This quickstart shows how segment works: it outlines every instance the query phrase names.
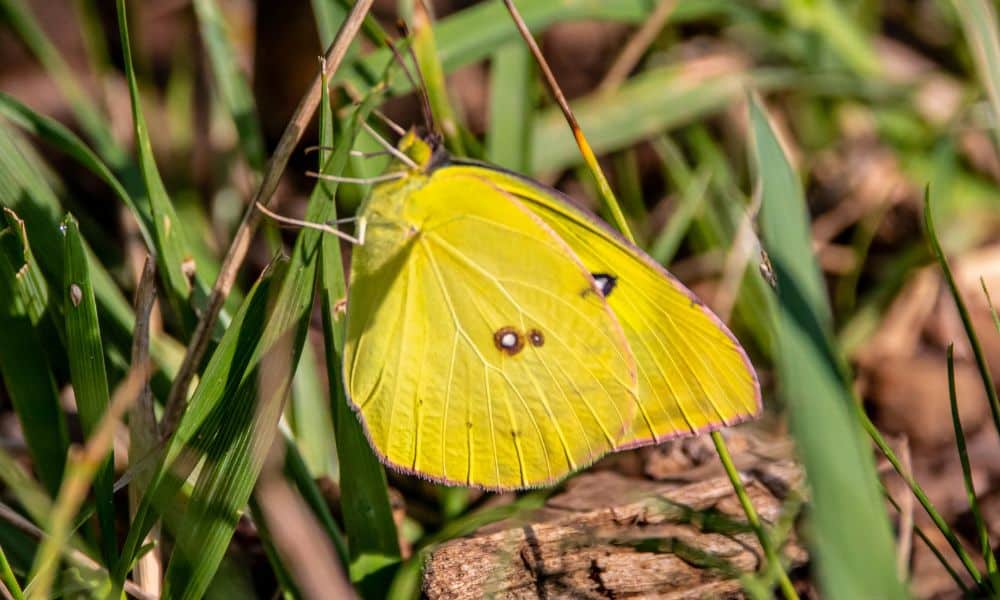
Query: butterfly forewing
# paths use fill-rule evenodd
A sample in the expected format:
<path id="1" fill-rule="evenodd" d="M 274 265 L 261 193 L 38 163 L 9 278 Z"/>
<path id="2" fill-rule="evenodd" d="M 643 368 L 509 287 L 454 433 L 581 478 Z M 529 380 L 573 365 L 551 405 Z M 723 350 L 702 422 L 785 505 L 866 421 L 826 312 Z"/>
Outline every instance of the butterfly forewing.
<path id="1" fill-rule="evenodd" d="M 744 351 L 725 325 L 683 286 L 640 250 L 613 233 L 591 216 L 572 205 L 556 191 L 519 176 L 483 166 L 469 164 L 445 167 L 454 177 L 471 175 L 486 179 L 517 197 L 568 244 L 586 267 L 606 282 L 607 301 L 622 325 L 638 367 L 640 409 L 631 431 L 622 441 L 623 446 L 635 446 L 713 429 L 747 420 L 760 412 L 760 393 L 756 375 Z"/>
<path id="2" fill-rule="evenodd" d="M 360 412 L 374 446 L 390 465 L 440 481 L 503 489 L 527 487 L 553 482 L 622 444 L 631 434 L 638 414 L 636 362 L 622 328 L 589 271 L 552 229 L 514 198 L 485 179 L 440 170 L 429 176 L 415 176 L 377 189 L 361 212 L 368 222 L 368 240 L 353 253 L 344 369 L 348 395 Z"/>

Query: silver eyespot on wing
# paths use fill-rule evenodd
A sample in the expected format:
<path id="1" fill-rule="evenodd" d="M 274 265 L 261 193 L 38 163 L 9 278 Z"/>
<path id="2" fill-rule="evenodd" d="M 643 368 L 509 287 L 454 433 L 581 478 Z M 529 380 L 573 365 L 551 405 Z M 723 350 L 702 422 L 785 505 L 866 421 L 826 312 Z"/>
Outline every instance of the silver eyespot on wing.
<path id="1" fill-rule="evenodd" d="M 524 340 L 522 335 L 514 328 L 510 326 L 506 326 L 497 330 L 494 334 L 494 343 L 497 348 L 508 355 L 513 356 L 520 352 L 524 345 Z"/>

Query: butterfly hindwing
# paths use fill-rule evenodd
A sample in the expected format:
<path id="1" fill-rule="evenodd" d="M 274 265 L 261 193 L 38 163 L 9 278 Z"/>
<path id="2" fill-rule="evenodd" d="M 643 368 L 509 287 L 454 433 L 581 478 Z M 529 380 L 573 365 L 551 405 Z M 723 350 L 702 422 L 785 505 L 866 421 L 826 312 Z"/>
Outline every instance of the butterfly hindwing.
<path id="1" fill-rule="evenodd" d="M 429 176 L 413 176 L 398 184 L 378 187 L 362 211 L 369 229 L 365 245 L 355 249 L 352 264 L 344 363 L 347 392 L 361 415 L 373 444 L 390 465 L 440 481 L 503 489 L 535 486 L 554 481 L 624 443 L 638 414 L 636 363 L 622 328 L 589 271 L 554 231 L 516 199 L 485 179 L 440 170 Z"/>
<path id="2" fill-rule="evenodd" d="M 642 251 L 621 238 L 591 216 L 574 206 L 558 192 L 520 176 L 484 166 L 467 164 L 444 167 L 455 175 L 474 175 L 486 179 L 518 198 L 566 242 L 583 263 L 605 285 L 608 303 L 621 323 L 637 363 L 639 383 L 640 410 L 631 431 L 622 441 L 623 446 L 635 446 L 713 429 L 747 420 L 760 412 L 760 393 L 756 375 L 742 348 L 723 323 L 685 288 Z"/>

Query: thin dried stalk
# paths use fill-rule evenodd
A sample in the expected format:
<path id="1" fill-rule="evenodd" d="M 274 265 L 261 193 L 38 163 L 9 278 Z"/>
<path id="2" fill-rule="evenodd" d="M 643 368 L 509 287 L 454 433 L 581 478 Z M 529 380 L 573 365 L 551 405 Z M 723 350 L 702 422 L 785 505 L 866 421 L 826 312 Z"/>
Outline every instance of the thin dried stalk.
<path id="1" fill-rule="evenodd" d="M 616 58 L 614 62 L 600 83 L 598 89 L 600 93 L 607 93 L 619 87 L 626 79 L 638 63 L 642 56 L 658 35 L 676 6 L 678 0 L 662 0 L 647 18 L 639 30 L 630 38 L 625 47 Z"/>
<path id="2" fill-rule="evenodd" d="M 147 255 L 136 293 L 135 308 L 136 322 L 133 340 L 131 362 L 134 368 L 144 369 L 142 390 L 129 418 L 129 432 L 130 436 L 129 455 L 130 466 L 135 469 L 141 460 L 156 448 L 159 438 L 153 403 L 153 397 L 149 384 L 149 346 L 151 314 L 156 297 L 155 276 L 155 262 Z M 151 597 L 160 597 L 162 590 L 162 559 L 158 542 L 158 528 L 154 527 L 146 537 L 144 544 L 151 544 L 152 548 L 138 559 L 134 569 L 134 577 L 137 585 Z M 137 474 L 130 483 L 128 492 L 130 516 L 134 518 L 150 477 L 147 472 Z"/>
<path id="3" fill-rule="evenodd" d="M 18 530 L 35 539 L 42 540 L 47 539 L 47 534 L 10 506 L 0 502 L 0 519 L 6 522 Z M 102 566 L 80 550 L 67 545 L 63 549 L 64 557 L 67 561 L 79 567 L 90 571 L 106 573 Z M 158 596 L 151 596 L 130 580 L 126 580 L 124 588 L 129 595 L 142 600 L 157 600 Z"/>
<path id="4" fill-rule="evenodd" d="M 103 461 L 113 441 L 114 433 L 122 424 L 121 419 L 136 400 L 142 387 L 145 368 L 133 367 L 116 390 L 105 413 L 83 448 L 71 448 L 66 472 L 49 520 L 49 536 L 43 539 L 36 556 L 31 587 L 26 597 L 43 599 L 49 597 L 52 581 L 56 573 L 60 558 L 68 543 L 74 519 L 80 507 L 86 498 L 97 469 Z"/>

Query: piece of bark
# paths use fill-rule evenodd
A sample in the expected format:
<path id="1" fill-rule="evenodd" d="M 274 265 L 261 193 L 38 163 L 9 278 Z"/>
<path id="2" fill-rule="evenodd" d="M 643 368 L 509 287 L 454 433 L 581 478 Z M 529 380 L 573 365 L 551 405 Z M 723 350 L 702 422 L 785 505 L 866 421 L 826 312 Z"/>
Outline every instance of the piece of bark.
<path id="1" fill-rule="evenodd" d="M 691 484 L 667 484 L 625 478 L 612 472 L 587 473 L 574 479 L 566 492 L 550 499 L 545 508 L 522 520 L 497 523 L 466 538 L 453 540 L 438 547 L 425 564 L 424 593 L 428 599 L 467 599 L 489 597 L 501 599 L 544 598 L 667 598 L 740 597 L 738 573 L 758 571 L 763 561 L 759 544 L 750 530 L 727 477 L 716 477 Z M 778 519 L 782 503 L 764 484 L 749 476 L 744 478 L 748 493 L 761 518 L 770 523 Z M 805 551 L 793 538 L 782 551 L 794 566 L 802 564 L 808 559 Z M 785 489 L 796 489 L 802 474 L 797 468 L 769 471 L 769 478 L 786 476 Z"/>

